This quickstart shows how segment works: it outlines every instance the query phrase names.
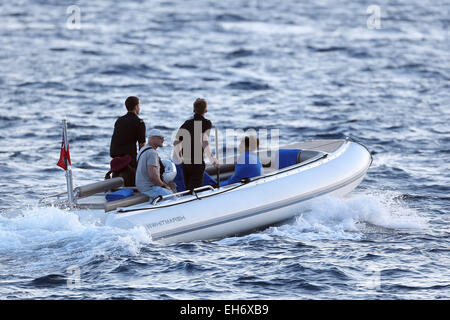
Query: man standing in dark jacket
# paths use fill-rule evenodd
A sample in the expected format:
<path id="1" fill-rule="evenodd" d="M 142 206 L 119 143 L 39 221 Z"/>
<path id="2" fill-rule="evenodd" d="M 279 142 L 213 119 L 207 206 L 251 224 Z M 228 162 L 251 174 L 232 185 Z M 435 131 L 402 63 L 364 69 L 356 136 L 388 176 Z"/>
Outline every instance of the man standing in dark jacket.
<path id="1" fill-rule="evenodd" d="M 110 150 L 110 155 L 112 158 L 125 156 L 126 155 L 130 155 L 132 159 L 130 164 L 133 168 L 137 168 L 136 158 L 137 152 L 136 143 L 139 143 L 139 149 L 146 144 L 145 135 L 146 129 L 144 121 L 138 117 L 140 110 L 140 102 L 138 97 L 131 96 L 126 99 L 125 103 L 128 113 L 125 115 L 117 119 L 114 126 L 114 132 L 111 139 Z"/>

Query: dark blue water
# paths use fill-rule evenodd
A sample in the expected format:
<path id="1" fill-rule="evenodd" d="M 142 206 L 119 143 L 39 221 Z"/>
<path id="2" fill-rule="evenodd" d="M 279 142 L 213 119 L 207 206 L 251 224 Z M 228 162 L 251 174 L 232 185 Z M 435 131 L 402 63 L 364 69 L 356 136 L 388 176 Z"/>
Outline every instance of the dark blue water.
<path id="1" fill-rule="evenodd" d="M 450 51 L 449 27 L 450 7 L 448 1 L 377 1 L 381 14 L 380 29 L 368 29 L 370 1 L 223 1 L 74 1 L 80 10 L 80 29 L 68 29 L 67 3 L 59 1 L 28 1 L 1 2 L 0 12 L 0 299 L 120 298 L 143 299 L 437 299 L 450 298 L 449 158 L 450 152 Z M 153 242 L 144 230 L 127 231 L 104 227 L 90 217 L 80 220 L 77 215 L 54 208 L 39 208 L 36 203 L 44 195 L 65 191 L 64 172 L 56 166 L 59 156 L 61 119 L 68 117 L 75 185 L 80 185 L 102 179 L 109 166 L 109 144 L 115 119 L 126 112 L 123 103 L 129 94 L 141 97 L 141 116 L 149 127 L 159 128 L 169 137 L 190 114 L 194 98 L 203 97 L 209 101 L 209 117 L 220 129 L 280 129 L 280 144 L 307 139 L 355 137 L 371 150 L 375 160 L 364 181 L 348 199 L 326 199 L 313 203 L 310 209 L 288 224 L 241 237 L 165 246 Z M 160 152 L 168 158 L 171 149 L 167 146 Z"/>

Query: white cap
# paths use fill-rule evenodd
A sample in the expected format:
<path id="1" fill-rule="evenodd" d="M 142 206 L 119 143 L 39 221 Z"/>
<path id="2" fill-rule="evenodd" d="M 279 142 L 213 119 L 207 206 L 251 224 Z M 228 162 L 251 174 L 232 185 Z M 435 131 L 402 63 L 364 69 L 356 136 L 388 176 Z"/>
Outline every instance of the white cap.
<path id="1" fill-rule="evenodd" d="M 151 129 L 148 134 L 148 137 L 156 136 L 157 137 L 164 137 L 164 136 L 160 130 L 158 129 Z"/>

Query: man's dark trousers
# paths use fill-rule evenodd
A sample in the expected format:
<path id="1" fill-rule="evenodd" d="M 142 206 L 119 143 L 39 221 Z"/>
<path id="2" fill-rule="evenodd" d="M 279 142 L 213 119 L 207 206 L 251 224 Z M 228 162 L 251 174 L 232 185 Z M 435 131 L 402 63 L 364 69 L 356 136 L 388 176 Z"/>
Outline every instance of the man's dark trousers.
<path id="1" fill-rule="evenodd" d="M 202 164 L 186 164 L 182 164 L 185 186 L 186 186 L 186 190 L 192 190 L 199 187 L 203 186 L 203 182 L 205 167 L 206 167 L 204 163 Z"/>

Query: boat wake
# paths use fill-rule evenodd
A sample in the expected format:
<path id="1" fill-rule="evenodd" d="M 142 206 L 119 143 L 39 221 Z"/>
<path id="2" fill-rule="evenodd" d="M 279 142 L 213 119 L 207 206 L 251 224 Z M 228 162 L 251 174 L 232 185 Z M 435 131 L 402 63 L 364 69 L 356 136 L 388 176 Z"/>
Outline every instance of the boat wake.
<path id="1" fill-rule="evenodd" d="M 151 238 L 143 227 L 127 230 L 112 228 L 99 225 L 96 220 L 80 219 L 75 213 L 55 208 L 35 208 L 5 212 L 0 215 L 0 274 L 12 273 L 35 274 L 43 274 L 52 273 L 55 269 L 63 271 L 74 265 L 87 265 L 99 259 L 103 260 L 116 257 L 137 255 L 142 247 L 151 242 Z"/>
<path id="2" fill-rule="evenodd" d="M 0 216 L 0 255 L 4 269 L 9 265 L 14 268 L 20 263 L 27 273 L 35 271 L 45 274 L 45 269 L 66 268 L 72 265 L 86 265 L 99 258 L 105 259 L 123 256 L 134 256 L 139 254 L 142 248 L 154 244 L 144 227 L 127 230 L 104 226 L 92 217 L 81 219 L 75 213 L 55 208 L 32 208 L 19 211 L 3 212 Z M 400 230 L 419 230 L 427 228 L 427 220 L 400 200 L 397 194 L 358 194 L 346 199 L 325 198 L 312 201 L 304 212 L 288 223 L 244 236 L 228 238 L 213 242 L 220 245 L 233 245 L 263 241 L 287 240 L 293 241 L 336 240 L 344 239 L 353 240 L 363 239 L 371 234 L 393 232 Z"/>
<path id="3" fill-rule="evenodd" d="M 326 240 L 356 240 L 363 239 L 374 233 L 394 233 L 400 230 L 421 230 L 427 228 L 427 219 L 419 215 L 416 211 L 400 200 L 397 193 L 386 193 L 382 194 L 355 194 L 347 198 L 320 198 L 309 203 L 304 212 L 288 223 L 278 226 L 269 228 L 260 233 L 220 240 L 220 244 L 228 244 L 232 245 L 237 243 L 259 241 L 265 240 L 270 241 L 276 238 L 284 238 L 301 241 Z"/>

